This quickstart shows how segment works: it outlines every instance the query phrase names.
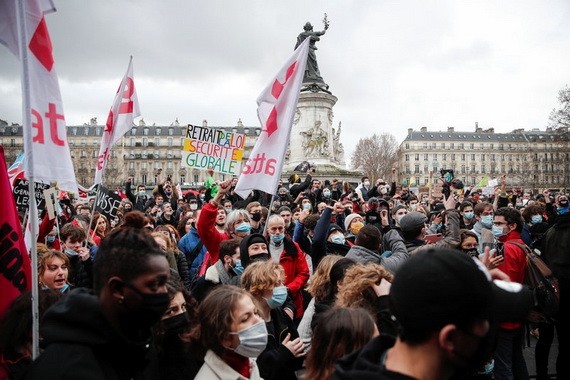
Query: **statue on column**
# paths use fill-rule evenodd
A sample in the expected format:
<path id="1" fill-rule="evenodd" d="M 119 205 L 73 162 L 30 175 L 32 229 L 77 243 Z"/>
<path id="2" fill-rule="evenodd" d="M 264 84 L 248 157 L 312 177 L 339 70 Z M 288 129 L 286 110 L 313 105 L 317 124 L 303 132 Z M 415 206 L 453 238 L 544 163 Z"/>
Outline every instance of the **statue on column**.
<path id="1" fill-rule="evenodd" d="M 335 133 L 335 131 L 334 127 L 332 130 L 333 134 L 333 159 L 339 163 L 343 163 L 344 159 L 344 149 L 342 143 L 340 142 L 341 126 L 341 122 L 339 122 L 338 128 Z"/>
<path id="2" fill-rule="evenodd" d="M 321 121 L 316 121 L 314 127 L 305 132 L 301 132 L 301 135 L 303 135 L 304 139 L 302 146 L 305 151 L 307 156 L 312 156 L 321 157 L 329 155 L 327 151 L 329 147 L 325 130 L 321 128 Z"/>
<path id="3" fill-rule="evenodd" d="M 324 81 L 320 74 L 315 51 L 317 50 L 316 41 L 320 41 L 320 36 L 324 35 L 329 26 L 329 24 L 326 13 L 323 20 L 324 26 L 324 30 L 320 31 L 313 31 L 313 27 L 311 23 L 307 22 L 304 27 L 304 31 L 298 35 L 295 50 L 306 38 L 310 38 L 310 44 L 306 67 L 304 75 L 303 82 L 307 86 L 301 89 L 301 91 L 305 91 L 309 90 L 313 92 L 323 91 L 329 93 L 328 88 L 329 87 Z"/>

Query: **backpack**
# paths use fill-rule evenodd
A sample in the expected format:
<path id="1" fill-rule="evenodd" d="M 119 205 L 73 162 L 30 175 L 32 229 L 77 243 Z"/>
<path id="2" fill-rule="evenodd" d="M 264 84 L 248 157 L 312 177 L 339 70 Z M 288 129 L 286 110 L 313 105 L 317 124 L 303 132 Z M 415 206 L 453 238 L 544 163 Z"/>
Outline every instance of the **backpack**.
<path id="1" fill-rule="evenodd" d="M 552 272 L 540 257 L 530 249 L 527 245 L 511 241 L 506 243 L 514 244 L 523 250 L 527 257 L 527 263 L 524 284 L 530 288 L 533 294 L 534 302 L 534 306 L 527 319 L 531 322 L 537 323 L 546 321 L 549 318 L 555 317 L 558 313 L 560 295 L 558 279 L 553 276 Z"/>

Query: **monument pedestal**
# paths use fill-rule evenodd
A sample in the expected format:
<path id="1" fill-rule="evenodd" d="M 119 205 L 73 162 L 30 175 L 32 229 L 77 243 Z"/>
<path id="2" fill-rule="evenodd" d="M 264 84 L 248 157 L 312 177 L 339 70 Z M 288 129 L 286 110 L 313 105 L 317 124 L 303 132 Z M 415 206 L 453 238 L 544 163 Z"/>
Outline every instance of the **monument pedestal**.
<path id="1" fill-rule="evenodd" d="M 340 143 L 341 125 L 339 121 L 337 128 L 333 127 L 333 108 L 337 101 L 336 97 L 330 93 L 320 92 L 302 92 L 299 97 L 296 113 L 294 119 L 282 177 L 287 178 L 299 163 L 307 161 L 316 167 L 314 177 L 331 178 L 336 178 L 340 180 L 353 180 L 355 172 L 346 170 L 343 145 Z"/>

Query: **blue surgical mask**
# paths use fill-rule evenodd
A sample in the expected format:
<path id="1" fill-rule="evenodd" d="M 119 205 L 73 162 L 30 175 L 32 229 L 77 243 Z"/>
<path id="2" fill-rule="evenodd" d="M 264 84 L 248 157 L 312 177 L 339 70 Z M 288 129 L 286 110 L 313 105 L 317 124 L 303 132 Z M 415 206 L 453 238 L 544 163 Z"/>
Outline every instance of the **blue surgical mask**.
<path id="1" fill-rule="evenodd" d="M 232 351 L 244 357 L 255 358 L 259 356 L 266 348 L 268 339 L 268 335 L 265 322 L 263 320 L 250 327 L 235 333 L 229 333 L 233 335 L 238 335 L 240 344 Z"/>
<path id="2" fill-rule="evenodd" d="M 284 233 L 280 233 L 282 234 L 270 235 L 271 241 L 277 245 L 280 245 L 283 241 L 285 236 Z"/>
<path id="3" fill-rule="evenodd" d="M 244 269 L 241 263 L 241 261 L 242 260 L 238 259 L 236 260 L 235 261 L 235 266 L 233 267 L 232 268 L 234 272 L 236 275 L 240 275 L 243 273 Z"/>
<path id="4" fill-rule="evenodd" d="M 278 286 L 273 289 L 273 294 L 271 298 L 266 300 L 270 308 L 273 309 L 277 308 L 283 305 L 283 304 L 287 298 L 287 294 L 288 294 L 286 286 Z"/>
<path id="5" fill-rule="evenodd" d="M 50 244 L 54 242 L 55 240 L 55 236 L 50 236 L 48 235 L 46 239 L 47 243 L 51 243 Z"/>
<path id="6" fill-rule="evenodd" d="M 542 222 L 543 220 L 542 216 L 540 215 L 535 215 L 531 217 L 531 223 L 533 224 L 537 224 Z"/>
<path id="7" fill-rule="evenodd" d="M 323 191 L 323 196 L 328 198 L 329 197 L 331 196 L 331 192 L 329 191 Z"/>
<path id="8" fill-rule="evenodd" d="M 499 226 L 492 225 L 492 234 L 497 238 L 498 238 L 505 235 L 503 227 Z"/>
<path id="9" fill-rule="evenodd" d="M 250 231 L 251 229 L 251 225 L 247 222 L 242 222 L 242 223 L 238 225 L 235 229 L 235 232 L 242 233 L 246 233 Z"/>
<path id="10" fill-rule="evenodd" d="M 481 220 L 481 224 L 485 227 L 489 229 L 492 228 L 493 224 L 493 215 L 485 215 L 487 216 L 482 216 Z"/>
<path id="11" fill-rule="evenodd" d="M 332 244 L 333 243 L 342 245 L 345 244 L 345 237 L 339 234 L 335 234 L 331 239 Z"/>
<path id="12" fill-rule="evenodd" d="M 465 212 L 464 215 L 466 219 L 471 220 L 474 218 L 474 212 Z"/>

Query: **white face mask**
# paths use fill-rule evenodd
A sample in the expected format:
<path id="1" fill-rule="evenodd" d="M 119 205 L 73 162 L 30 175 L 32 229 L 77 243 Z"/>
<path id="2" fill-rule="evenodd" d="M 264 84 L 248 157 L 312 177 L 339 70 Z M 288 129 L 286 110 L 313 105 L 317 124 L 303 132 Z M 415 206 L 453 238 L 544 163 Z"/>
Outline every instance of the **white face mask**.
<path id="1" fill-rule="evenodd" d="M 238 336 L 240 343 L 233 351 L 244 357 L 254 358 L 258 357 L 265 349 L 268 341 L 268 335 L 265 323 L 263 320 L 256 324 L 240 331 L 236 333 L 229 333 Z"/>

